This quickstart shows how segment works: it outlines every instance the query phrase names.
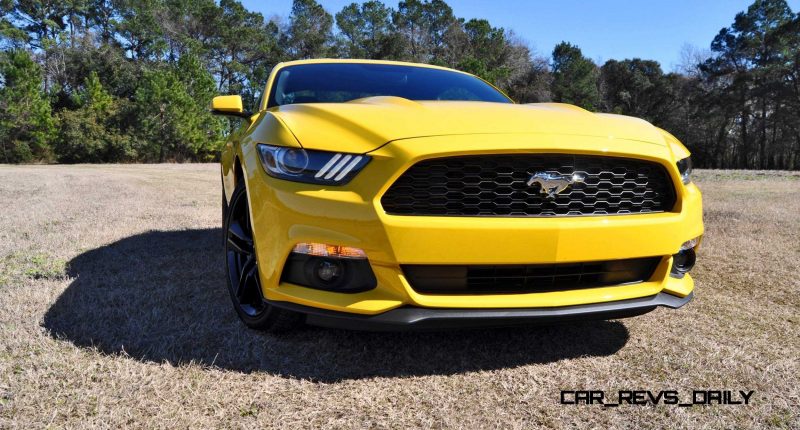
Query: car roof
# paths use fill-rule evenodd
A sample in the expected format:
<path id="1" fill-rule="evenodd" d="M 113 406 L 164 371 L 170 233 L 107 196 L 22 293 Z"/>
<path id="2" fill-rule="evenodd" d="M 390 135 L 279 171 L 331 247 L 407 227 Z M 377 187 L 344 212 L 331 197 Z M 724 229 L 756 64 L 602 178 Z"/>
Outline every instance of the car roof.
<path id="1" fill-rule="evenodd" d="M 469 73 L 454 69 L 435 65 L 419 63 L 399 61 L 381 60 L 359 59 L 346 59 L 324 58 L 318 59 L 307 59 L 282 62 L 276 65 L 274 69 L 278 69 L 289 66 L 309 64 L 371 64 L 394 65 L 417 67 L 443 70 L 447 71 L 456 72 L 469 75 Z"/>

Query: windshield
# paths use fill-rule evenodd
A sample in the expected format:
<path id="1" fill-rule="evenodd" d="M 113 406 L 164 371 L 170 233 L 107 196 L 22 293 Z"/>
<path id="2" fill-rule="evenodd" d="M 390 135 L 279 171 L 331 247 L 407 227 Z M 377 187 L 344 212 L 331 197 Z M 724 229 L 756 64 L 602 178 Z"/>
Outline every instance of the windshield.
<path id="1" fill-rule="evenodd" d="M 274 82 L 268 103 L 268 107 L 300 103 L 338 103 L 371 96 L 395 96 L 413 100 L 449 100 L 512 103 L 509 99 L 490 85 L 473 76 L 452 71 L 431 68 L 397 65 L 349 63 L 320 63 L 288 66 L 280 70 Z"/>

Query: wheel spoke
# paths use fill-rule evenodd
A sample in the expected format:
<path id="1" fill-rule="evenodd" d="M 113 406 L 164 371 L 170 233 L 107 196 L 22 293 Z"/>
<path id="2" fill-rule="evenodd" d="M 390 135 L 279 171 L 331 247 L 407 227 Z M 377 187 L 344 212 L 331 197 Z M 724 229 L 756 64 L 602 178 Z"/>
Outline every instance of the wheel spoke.
<path id="1" fill-rule="evenodd" d="M 251 288 L 251 284 L 257 284 L 255 277 L 257 276 L 257 267 L 255 258 L 251 256 L 246 259 L 242 266 L 239 279 L 237 291 L 237 296 L 240 300 L 244 298 L 247 289 Z"/>
<path id="2" fill-rule="evenodd" d="M 234 251 L 240 254 L 250 255 L 253 254 L 253 241 L 244 230 L 238 221 L 232 221 L 229 227 L 228 236 L 228 246 Z"/>

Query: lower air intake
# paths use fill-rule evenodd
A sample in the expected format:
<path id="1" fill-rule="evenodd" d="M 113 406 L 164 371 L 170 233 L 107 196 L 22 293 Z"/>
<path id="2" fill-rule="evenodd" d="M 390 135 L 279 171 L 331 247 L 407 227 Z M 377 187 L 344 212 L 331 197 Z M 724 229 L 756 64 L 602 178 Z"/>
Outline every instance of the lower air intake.
<path id="1" fill-rule="evenodd" d="M 505 294 L 547 292 L 594 288 L 599 287 L 644 282 L 651 278 L 662 257 L 644 258 L 578 263 L 519 265 L 402 265 L 402 269 L 412 288 L 418 292 L 428 294 Z"/>

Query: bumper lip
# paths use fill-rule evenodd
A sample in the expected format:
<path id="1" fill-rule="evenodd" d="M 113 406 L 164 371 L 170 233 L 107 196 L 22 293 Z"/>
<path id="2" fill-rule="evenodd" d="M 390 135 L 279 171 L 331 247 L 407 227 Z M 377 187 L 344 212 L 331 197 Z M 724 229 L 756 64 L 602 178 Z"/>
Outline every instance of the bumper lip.
<path id="1" fill-rule="evenodd" d="M 693 299 L 693 293 L 681 298 L 664 292 L 651 296 L 610 302 L 558 307 L 509 309 L 452 309 L 426 308 L 407 306 L 398 308 L 375 315 L 365 315 L 327 310 L 283 301 L 267 301 L 275 307 L 305 314 L 307 323 L 316 326 L 361 331 L 403 331 L 426 330 L 447 330 L 467 328 L 543 325 L 574 321 L 616 319 L 637 316 L 647 313 L 660 306 L 675 309 L 680 308 Z"/>

